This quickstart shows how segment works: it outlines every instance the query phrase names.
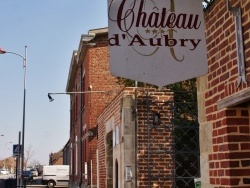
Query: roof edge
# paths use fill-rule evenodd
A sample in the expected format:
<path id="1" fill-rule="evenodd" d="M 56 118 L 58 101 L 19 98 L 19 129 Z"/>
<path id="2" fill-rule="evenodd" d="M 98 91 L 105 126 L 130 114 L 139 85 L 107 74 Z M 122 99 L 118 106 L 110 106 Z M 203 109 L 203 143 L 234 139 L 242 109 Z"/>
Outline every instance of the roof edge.
<path id="1" fill-rule="evenodd" d="M 106 28 L 90 29 L 88 32 L 88 34 L 82 34 L 78 48 L 78 50 L 74 50 L 72 55 L 70 67 L 69 71 L 67 84 L 66 88 L 66 92 L 68 92 L 72 91 L 72 83 L 74 82 L 75 76 L 76 67 L 77 67 L 80 55 L 86 53 L 88 47 L 94 46 L 96 44 L 91 42 L 96 36 L 99 36 L 104 35 L 108 33 L 108 27 L 104 27 Z"/>
<path id="2" fill-rule="evenodd" d="M 76 60 L 78 52 L 77 50 L 74 50 L 72 54 L 72 56 L 70 66 L 68 75 L 68 79 L 66 88 L 66 92 L 69 92 L 71 88 L 70 88 L 72 80 L 73 75 L 75 74 L 75 69 L 74 71 L 76 64 L 77 66 L 77 60 Z"/>

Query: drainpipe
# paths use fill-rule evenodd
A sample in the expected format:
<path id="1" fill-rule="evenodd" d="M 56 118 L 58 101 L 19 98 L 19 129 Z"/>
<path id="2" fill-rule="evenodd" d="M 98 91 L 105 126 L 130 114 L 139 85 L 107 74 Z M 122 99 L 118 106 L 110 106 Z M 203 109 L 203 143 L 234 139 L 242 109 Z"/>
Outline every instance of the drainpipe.
<path id="1" fill-rule="evenodd" d="M 137 116 L 137 91 L 138 83 L 136 80 L 135 85 L 135 104 L 134 109 L 135 113 L 134 111 L 135 117 L 134 116 L 135 120 L 135 188 L 137 188 L 138 174 L 138 169 L 137 171 L 138 165 L 138 161 L 137 157 L 138 149 L 138 142 L 137 138 L 138 139 L 137 135 L 138 131 Z"/>
<path id="2" fill-rule="evenodd" d="M 82 116 L 83 112 L 82 105 L 82 95 L 84 94 L 80 94 L 80 177 L 79 188 L 81 188 L 82 182 Z M 81 91 L 83 90 L 82 85 L 82 77 L 83 75 L 82 66 L 81 64 L 80 79 L 80 87 Z"/>

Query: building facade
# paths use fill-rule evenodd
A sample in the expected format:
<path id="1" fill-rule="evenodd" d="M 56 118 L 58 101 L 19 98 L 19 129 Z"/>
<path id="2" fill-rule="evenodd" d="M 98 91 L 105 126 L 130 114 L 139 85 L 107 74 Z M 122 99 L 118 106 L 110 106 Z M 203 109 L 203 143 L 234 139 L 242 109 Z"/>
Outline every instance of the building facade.
<path id="1" fill-rule="evenodd" d="M 250 0 L 232 0 L 226 1 L 214 0 L 210 7 L 204 12 L 206 28 L 207 51 L 209 71 L 207 75 L 199 78 L 198 83 L 199 116 L 200 128 L 201 173 L 202 185 L 203 188 L 227 188 L 231 187 L 244 188 L 250 187 L 250 140 L 249 103 L 250 99 L 249 95 L 250 89 L 249 81 L 250 73 Z"/>
<path id="2" fill-rule="evenodd" d="M 96 163 L 97 135 L 97 118 L 99 115 L 115 96 L 117 91 L 118 93 L 121 88 L 121 86 L 117 84 L 117 79 L 110 74 L 109 69 L 109 57 L 107 37 L 108 32 L 107 28 L 91 30 L 87 35 L 82 35 L 81 38 L 78 50 L 73 52 L 68 78 L 68 81 L 66 91 L 74 93 L 70 95 L 70 139 L 69 143 L 70 151 L 70 187 L 97 187 L 97 167 Z"/>
<path id="3" fill-rule="evenodd" d="M 80 94 L 71 94 L 71 106 L 70 139 L 69 143 L 70 153 L 70 187 L 98 187 L 102 188 L 143 187 L 181 187 L 172 183 L 184 180 L 172 172 L 178 173 L 176 166 L 179 159 L 172 158 L 173 142 L 174 137 L 168 127 L 161 132 L 150 131 L 144 122 L 148 121 L 153 124 L 163 117 L 158 113 L 152 113 L 153 119 L 147 119 L 145 110 L 142 106 L 141 116 L 135 116 L 135 106 L 139 109 L 135 99 L 134 90 L 121 91 L 121 87 L 116 83 L 116 79 L 109 74 L 109 58 L 107 36 L 107 29 L 90 30 L 88 35 L 82 35 L 78 51 L 73 51 L 66 92 L 85 92 Z M 250 107 L 249 103 L 250 99 L 249 95 L 250 55 L 250 0 L 231 0 L 225 1 L 215 0 L 204 12 L 206 28 L 207 51 L 209 71 L 207 75 L 197 78 L 198 112 L 199 128 L 195 127 L 190 133 L 198 131 L 199 141 L 195 142 L 197 134 L 192 142 L 195 148 L 199 147 L 200 154 L 184 151 L 188 156 L 196 156 L 200 157 L 199 164 L 195 161 L 190 162 L 189 158 L 181 157 L 188 161 L 181 172 L 187 172 L 190 166 L 195 167 L 192 171 L 192 177 L 189 182 L 193 181 L 195 177 L 200 177 L 202 188 L 244 188 L 250 187 L 250 122 L 249 113 Z M 159 123 L 164 125 L 173 123 L 169 119 L 174 117 L 165 112 L 164 119 Z M 147 147 L 151 147 L 152 151 L 156 150 L 158 153 L 152 163 Z M 165 158 L 168 156 L 170 160 L 160 164 L 162 151 Z M 189 123 L 196 119 L 189 116 Z M 151 146 L 152 144 L 158 140 L 162 142 Z M 180 140 L 183 144 L 190 139 Z M 178 164 L 184 163 L 182 158 Z M 147 139 L 152 142 L 142 142 Z M 139 140 L 135 139 L 137 134 Z M 142 128 L 139 127 L 141 121 Z M 164 136 L 164 141 L 160 138 Z"/>
<path id="4" fill-rule="evenodd" d="M 135 118 L 133 112 L 135 105 L 135 89 L 131 88 L 125 90 L 118 94 L 114 101 L 108 106 L 98 118 L 97 122 L 98 126 L 98 132 L 97 163 L 98 169 L 97 173 L 98 179 L 97 185 L 102 188 L 113 187 L 135 187 L 135 178 L 126 181 L 125 168 L 129 167 L 131 171 L 127 172 L 135 175 L 135 166 L 136 162 L 135 157 Z"/>
<path id="5" fill-rule="evenodd" d="M 63 165 L 70 165 L 70 140 L 68 140 L 68 141 L 65 145 L 62 150 L 63 152 Z"/>

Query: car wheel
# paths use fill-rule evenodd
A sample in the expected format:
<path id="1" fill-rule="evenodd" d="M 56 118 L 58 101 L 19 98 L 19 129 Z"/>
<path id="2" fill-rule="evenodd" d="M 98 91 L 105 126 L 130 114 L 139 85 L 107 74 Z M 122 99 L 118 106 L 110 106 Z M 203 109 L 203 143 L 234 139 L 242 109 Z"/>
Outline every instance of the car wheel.
<path id="1" fill-rule="evenodd" d="M 55 182 L 51 180 L 47 182 L 49 183 L 46 185 L 50 188 L 54 188 L 55 184 Z"/>

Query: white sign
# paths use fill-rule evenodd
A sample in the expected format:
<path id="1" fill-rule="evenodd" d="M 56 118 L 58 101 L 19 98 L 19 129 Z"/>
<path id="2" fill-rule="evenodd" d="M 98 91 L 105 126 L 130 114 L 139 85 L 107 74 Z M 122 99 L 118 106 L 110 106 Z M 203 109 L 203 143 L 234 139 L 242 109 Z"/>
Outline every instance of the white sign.
<path id="1" fill-rule="evenodd" d="M 177 82 L 203 75 L 208 72 L 205 36 L 204 18 L 201 0 L 108 0 L 109 32 L 110 58 L 110 70 L 113 75 L 156 85 L 162 87 L 168 84 Z"/>
<path id="2" fill-rule="evenodd" d="M 126 182 L 131 182 L 132 180 L 132 167 L 130 166 L 126 166 Z"/>

